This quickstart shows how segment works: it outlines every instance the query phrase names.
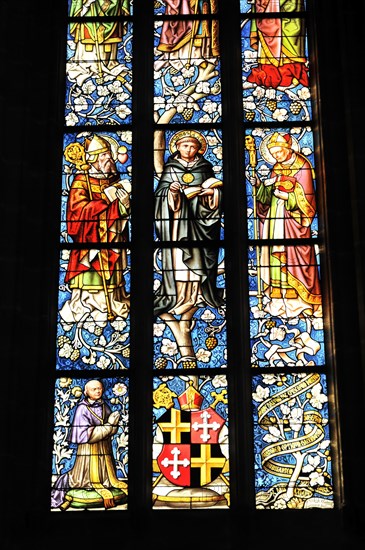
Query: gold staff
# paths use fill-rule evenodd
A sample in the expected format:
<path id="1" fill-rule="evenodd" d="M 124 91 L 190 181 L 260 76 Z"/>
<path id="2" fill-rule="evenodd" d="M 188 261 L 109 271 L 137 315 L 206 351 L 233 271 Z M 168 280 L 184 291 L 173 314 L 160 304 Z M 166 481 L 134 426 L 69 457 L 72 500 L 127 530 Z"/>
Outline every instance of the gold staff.
<path id="1" fill-rule="evenodd" d="M 80 143 L 76 142 L 68 145 L 65 149 L 64 155 L 67 161 L 75 165 L 77 169 L 83 171 L 86 179 L 90 200 L 93 200 L 92 190 L 88 172 L 91 166 L 86 161 L 86 156 L 84 147 Z M 102 256 L 102 251 L 98 251 L 98 256 L 100 268 L 100 271 L 107 309 L 107 316 L 109 321 L 115 320 L 115 314 L 113 313 L 110 301 L 104 269 L 104 264 Z"/>
<path id="2" fill-rule="evenodd" d="M 249 165 L 251 169 L 251 175 L 254 176 L 255 174 L 255 168 L 257 165 L 257 158 L 255 142 L 254 137 L 248 134 L 245 138 L 245 146 L 249 154 Z M 257 275 L 257 282 L 258 292 L 257 290 L 258 307 L 261 311 L 262 307 L 262 292 L 261 277 L 260 254 L 260 250 L 258 245 L 256 245 L 256 255 L 257 263 L 256 261 Z M 256 241 L 258 238 L 258 230 L 257 223 L 258 225 L 257 210 L 256 185 L 252 185 L 253 205 L 254 229 L 254 237 Z"/>

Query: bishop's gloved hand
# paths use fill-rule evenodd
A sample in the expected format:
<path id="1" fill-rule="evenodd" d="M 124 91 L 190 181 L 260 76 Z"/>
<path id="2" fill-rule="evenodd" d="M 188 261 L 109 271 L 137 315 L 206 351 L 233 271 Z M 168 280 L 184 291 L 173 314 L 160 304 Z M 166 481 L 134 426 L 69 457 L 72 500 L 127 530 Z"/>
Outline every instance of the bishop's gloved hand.
<path id="1" fill-rule="evenodd" d="M 248 176 L 248 179 L 250 183 L 253 187 L 257 187 L 259 186 L 261 182 L 258 176 L 256 175 L 252 175 L 254 176 Z"/>
<path id="2" fill-rule="evenodd" d="M 121 204 L 128 210 L 130 207 L 130 198 L 129 193 L 122 188 L 117 188 L 116 191 L 116 195 Z"/>

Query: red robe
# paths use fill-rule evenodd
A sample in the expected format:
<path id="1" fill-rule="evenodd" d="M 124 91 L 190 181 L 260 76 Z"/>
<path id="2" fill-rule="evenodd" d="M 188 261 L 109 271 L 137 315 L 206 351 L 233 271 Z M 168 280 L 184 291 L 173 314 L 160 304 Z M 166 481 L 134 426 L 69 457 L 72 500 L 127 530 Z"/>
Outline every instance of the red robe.
<path id="1" fill-rule="evenodd" d="M 119 180 L 119 175 L 114 175 L 109 178 L 95 178 L 88 176 L 92 193 L 92 201 L 90 197 L 90 193 L 85 174 L 77 174 L 72 184 L 67 207 L 67 230 L 75 243 L 95 243 L 100 251 L 100 243 L 122 242 L 127 240 L 126 231 L 118 232 L 118 220 L 122 220 L 119 208 L 119 200 L 110 203 L 103 190 Z M 76 276 L 87 271 L 92 268 L 100 274 L 100 257 L 96 254 L 90 265 L 86 259 L 89 255 L 90 249 L 85 249 L 71 250 L 65 281 L 66 283 Z M 115 271 L 118 260 L 121 256 L 121 252 L 114 249 L 103 249 L 101 256 L 106 280 L 110 279 Z"/>

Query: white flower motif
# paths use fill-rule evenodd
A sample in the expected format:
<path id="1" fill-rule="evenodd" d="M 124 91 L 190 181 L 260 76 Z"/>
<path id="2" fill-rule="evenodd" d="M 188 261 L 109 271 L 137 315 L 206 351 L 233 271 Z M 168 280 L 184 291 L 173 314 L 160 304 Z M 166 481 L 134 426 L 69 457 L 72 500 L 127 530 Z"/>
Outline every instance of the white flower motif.
<path id="1" fill-rule="evenodd" d="M 218 159 L 222 159 L 223 155 L 222 147 L 220 144 L 219 146 L 214 148 L 213 151 L 215 155 Z"/>
<path id="2" fill-rule="evenodd" d="M 127 324 L 125 320 L 123 318 L 119 317 L 118 317 L 113 321 L 111 323 L 112 327 L 117 331 L 122 331 L 126 328 Z"/>
<path id="3" fill-rule="evenodd" d="M 214 376 L 212 380 L 212 385 L 216 388 L 224 387 L 224 389 L 227 385 L 227 380 L 225 375 L 216 375 L 218 376 Z"/>
<path id="4" fill-rule="evenodd" d="M 189 68 L 183 67 L 181 70 L 181 72 L 185 79 L 189 79 L 189 78 L 193 77 L 195 70 L 194 66 L 192 66 Z"/>
<path id="5" fill-rule="evenodd" d="M 207 99 L 204 103 L 202 107 L 202 110 L 210 114 L 214 114 L 217 112 L 218 106 L 216 102 L 209 99 Z"/>
<path id="6" fill-rule="evenodd" d="M 263 439 L 265 441 L 269 443 L 273 443 L 279 441 L 281 437 L 281 435 L 280 431 L 277 427 L 273 426 L 270 426 L 268 430 L 269 433 L 264 436 Z"/>
<path id="7" fill-rule="evenodd" d="M 115 82 L 110 83 L 107 87 L 110 92 L 116 94 L 123 92 L 122 83 L 118 80 L 113 81 Z"/>
<path id="8" fill-rule="evenodd" d="M 97 363 L 97 367 L 103 370 L 106 370 L 110 364 L 111 361 L 110 358 L 109 358 L 105 356 L 101 356 L 98 361 Z"/>
<path id="9" fill-rule="evenodd" d="M 307 147 L 303 147 L 301 151 L 304 154 L 302 155 L 308 156 L 312 154 L 312 152 L 311 148 Z"/>
<path id="10" fill-rule="evenodd" d="M 309 475 L 310 481 L 310 485 L 313 486 L 319 485 L 322 486 L 325 484 L 325 480 L 323 474 L 320 472 L 315 472 L 317 471 L 313 472 Z"/>
<path id="11" fill-rule="evenodd" d="M 272 88 L 268 88 L 265 92 L 265 96 L 268 100 L 269 99 L 275 100 L 276 98 L 276 90 Z"/>
<path id="12" fill-rule="evenodd" d="M 320 444 L 320 446 L 319 444 L 321 450 L 327 450 L 325 449 L 329 448 L 330 444 L 330 440 L 323 440 Z"/>
<path id="13" fill-rule="evenodd" d="M 128 131 L 121 131 L 123 132 L 118 132 L 118 134 L 121 140 L 129 144 L 133 143 L 132 142 L 132 132 Z"/>
<path id="14" fill-rule="evenodd" d="M 243 55 L 245 63 L 246 63 L 250 66 L 254 63 L 258 62 L 257 61 L 257 52 L 250 50 L 246 49 L 248 50 L 244 50 Z M 249 70 L 249 68 L 245 71 Z"/>
<path id="15" fill-rule="evenodd" d="M 261 402 L 268 398 L 270 394 L 269 388 L 265 388 L 260 385 L 259 384 L 256 388 L 256 391 L 252 394 L 254 401 L 259 402 Z"/>
<path id="16" fill-rule="evenodd" d="M 84 329 L 91 333 L 95 333 L 96 325 L 96 324 L 93 318 L 91 316 L 84 322 L 83 327 Z"/>
<path id="17" fill-rule="evenodd" d="M 290 407 L 287 406 L 289 405 L 283 404 L 280 405 L 280 409 L 281 411 L 283 416 L 286 417 L 290 414 Z"/>
<path id="18" fill-rule="evenodd" d="M 270 336 L 269 336 L 271 341 L 276 340 L 282 341 L 285 339 L 286 333 L 284 327 L 273 327 L 270 331 Z"/>
<path id="19" fill-rule="evenodd" d="M 169 339 L 167 338 L 162 339 L 161 353 L 171 356 L 172 356 L 176 355 L 177 351 L 177 344 Z"/>
<path id="20" fill-rule="evenodd" d="M 211 118 L 209 114 L 205 114 L 199 118 L 199 122 L 202 123 L 207 123 L 211 122 Z"/>
<path id="21" fill-rule="evenodd" d="M 210 361 L 211 356 L 211 352 L 208 350 L 201 348 L 197 351 L 196 356 L 197 360 L 202 362 L 207 363 Z"/>
<path id="22" fill-rule="evenodd" d="M 264 90 L 266 89 L 260 86 L 257 86 L 255 90 L 252 93 L 253 96 L 258 99 L 261 99 L 267 95 L 268 91 L 269 90 Z M 275 95 L 274 96 L 275 98 Z"/>
<path id="23" fill-rule="evenodd" d="M 289 418 L 289 424 L 292 430 L 298 433 L 302 426 L 303 422 L 303 411 L 300 407 L 296 407 L 291 410 L 291 412 Z"/>
<path id="24" fill-rule="evenodd" d="M 129 115 L 131 114 L 131 110 L 125 105 L 120 105 L 116 107 L 116 112 L 118 116 L 122 119 L 124 119 Z"/>
<path id="25" fill-rule="evenodd" d="M 198 83 L 196 87 L 196 92 L 198 93 L 202 93 L 206 95 L 209 94 L 211 88 L 209 83 L 205 81 L 202 81 Z"/>
<path id="26" fill-rule="evenodd" d="M 84 95 L 90 95 L 95 91 L 96 87 L 92 80 L 87 80 L 82 86 L 82 90 Z"/>
<path id="27" fill-rule="evenodd" d="M 310 403 L 313 407 L 318 409 L 322 409 L 324 402 L 325 404 L 328 400 L 327 396 L 323 393 L 322 392 L 322 387 L 320 383 L 319 383 L 314 386 L 313 387 L 311 391 L 312 395 L 312 398 L 310 399 Z"/>
<path id="28" fill-rule="evenodd" d="M 243 98 L 243 106 L 244 110 L 250 111 L 255 110 L 256 106 L 254 100 L 255 99 L 251 96 L 247 96 L 249 97 Z"/>
<path id="29" fill-rule="evenodd" d="M 277 109 L 274 111 L 272 116 L 274 120 L 280 121 L 284 121 L 288 119 L 288 112 L 286 109 L 280 108 L 281 109 Z"/>
<path id="30" fill-rule="evenodd" d="M 298 97 L 302 100 L 306 100 L 310 98 L 311 96 L 309 88 L 306 87 L 302 87 L 298 92 Z"/>
<path id="31" fill-rule="evenodd" d="M 108 87 L 106 86 L 100 85 L 98 86 L 97 87 L 97 92 L 100 97 L 104 97 L 108 95 L 109 93 Z"/>
<path id="32" fill-rule="evenodd" d="M 254 319 L 257 319 L 264 318 L 266 314 L 264 311 L 256 306 L 253 306 L 251 309 Z"/>
<path id="33" fill-rule="evenodd" d="M 59 356 L 61 357 L 70 358 L 71 355 L 73 351 L 73 348 L 71 344 L 67 343 L 65 343 L 59 350 Z"/>
<path id="34" fill-rule="evenodd" d="M 79 119 L 74 112 L 70 112 L 65 118 L 66 124 L 68 126 L 74 126 L 79 123 Z"/>
<path id="35" fill-rule="evenodd" d="M 220 142 L 219 141 L 216 135 L 210 135 L 206 136 L 206 139 L 209 145 L 209 146 L 214 147 L 212 146 L 218 145 L 216 144 Z"/>
<path id="36" fill-rule="evenodd" d="M 114 394 L 115 395 L 121 397 L 127 393 L 127 387 L 125 384 L 121 383 L 117 383 L 113 386 L 112 390 Z"/>
<path id="37" fill-rule="evenodd" d="M 275 384 L 280 381 L 281 381 L 281 379 L 280 375 L 272 374 L 263 374 L 262 379 L 263 377 L 263 381 L 266 385 L 270 385 Z"/>
<path id="38" fill-rule="evenodd" d="M 213 311 L 212 311 L 208 308 L 206 308 L 202 314 L 200 318 L 206 322 L 208 322 L 213 321 L 216 317 Z"/>
<path id="39" fill-rule="evenodd" d="M 307 460 L 307 464 L 304 465 L 302 469 L 303 472 L 306 473 L 312 472 L 319 466 L 320 462 L 320 457 L 317 455 L 308 455 Z"/>
<path id="40" fill-rule="evenodd" d="M 166 324 L 164 323 L 154 323 L 153 335 L 157 337 L 162 336 L 165 330 L 166 326 Z"/>
<path id="41" fill-rule="evenodd" d="M 182 86 L 184 85 L 184 79 L 182 75 L 177 75 L 173 77 L 172 76 L 172 81 L 175 87 Z"/>
<path id="42" fill-rule="evenodd" d="M 130 99 L 130 95 L 124 92 L 122 93 L 118 93 L 116 96 L 117 100 L 121 102 L 122 103 L 126 102 Z"/>
<path id="43" fill-rule="evenodd" d="M 297 134 L 299 135 L 301 132 L 301 128 L 297 127 L 293 127 L 292 129 L 291 127 L 290 134 L 296 135 Z"/>
<path id="44" fill-rule="evenodd" d="M 324 327 L 323 320 L 322 318 L 313 318 L 312 323 L 313 328 L 316 330 L 323 330 Z"/>

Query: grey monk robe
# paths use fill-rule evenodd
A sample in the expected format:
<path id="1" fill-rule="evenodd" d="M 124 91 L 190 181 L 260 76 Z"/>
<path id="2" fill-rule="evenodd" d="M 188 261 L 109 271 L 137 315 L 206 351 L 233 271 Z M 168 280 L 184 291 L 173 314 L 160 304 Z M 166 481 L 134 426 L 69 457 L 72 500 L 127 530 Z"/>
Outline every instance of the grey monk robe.
<path id="1" fill-rule="evenodd" d="M 191 163 L 178 158 L 180 153 L 176 152 L 167 159 L 160 181 L 155 192 L 155 222 L 156 234 L 160 241 L 175 241 L 179 248 L 161 248 L 163 277 L 161 285 L 155 296 L 154 311 L 155 315 L 167 312 L 180 315 L 192 307 L 208 305 L 219 308 L 223 303 L 223 290 L 216 287 L 218 259 L 218 247 L 209 245 L 210 241 L 218 240 L 220 236 L 220 225 L 222 210 L 222 187 L 216 188 L 211 196 L 196 195 L 188 198 L 186 193 L 192 188 L 200 185 L 214 175 L 212 164 L 199 154 Z M 181 184 L 181 190 L 173 194 L 169 189 L 171 183 L 177 181 Z M 207 245 L 203 249 L 183 245 L 190 241 L 199 244 L 208 241 Z"/>

